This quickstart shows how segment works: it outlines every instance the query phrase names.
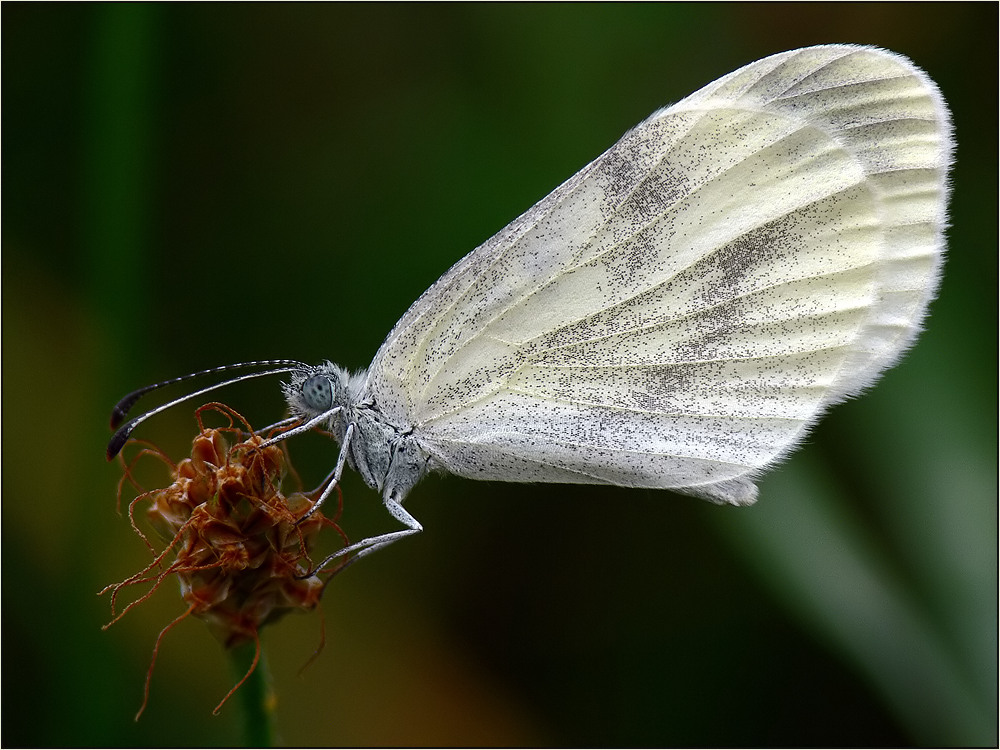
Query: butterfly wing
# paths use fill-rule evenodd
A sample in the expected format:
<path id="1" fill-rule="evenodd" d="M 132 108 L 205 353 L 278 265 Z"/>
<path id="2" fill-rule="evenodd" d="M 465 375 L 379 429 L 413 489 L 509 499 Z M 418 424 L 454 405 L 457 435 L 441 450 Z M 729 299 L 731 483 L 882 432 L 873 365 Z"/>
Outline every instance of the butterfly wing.
<path id="1" fill-rule="evenodd" d="M 465 477 L 496 480 L 595 483 L 674 489 L 718 502 L 749 504 L 756 498 L 753 476 L 793 448 L 825 407 L 868 386 L 913 340 L 937 283 L 941 261 L 951 143 L 948 112 L 934 84 L 905 58 L 870 47 L 822 46 L 777 54 L 740 69 L 642 122 L 613 147 L 452 268 L 413 305 L 389 335 L 369 369 L 367 391 L 390 420 L 410 427 L 439 467 Z"/>

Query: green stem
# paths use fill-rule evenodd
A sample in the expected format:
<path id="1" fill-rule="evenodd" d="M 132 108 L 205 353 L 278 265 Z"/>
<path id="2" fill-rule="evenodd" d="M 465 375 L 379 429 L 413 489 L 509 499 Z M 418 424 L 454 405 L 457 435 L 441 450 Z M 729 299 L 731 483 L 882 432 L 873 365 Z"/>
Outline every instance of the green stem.
<path id="1" fill-rule="evenodd" d="M 236 696 L 241 704 L 243 717 L 243 744 L 247 747 L 269 747 L 274 745 L 274 714 L 277 701 L 273 689 L 265 657 L 262 650 L 256 667 L 236 692 Z M 250 669 L 255 657 L 258 645 L 252 641 L 230 649 L 229 652 L 233 675 L 238 680 L 242 680 Z"/>

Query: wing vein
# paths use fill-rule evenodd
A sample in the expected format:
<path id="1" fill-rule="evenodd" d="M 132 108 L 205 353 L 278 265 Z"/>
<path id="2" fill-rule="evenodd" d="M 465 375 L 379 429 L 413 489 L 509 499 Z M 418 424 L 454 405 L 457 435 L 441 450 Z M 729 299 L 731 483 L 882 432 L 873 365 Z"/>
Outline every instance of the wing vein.
<path id="1" fill-rule="evenodd" d="M 673 206 L 626 236 L 622 237 L 607 248 L 586 261 L 570 266 L 564 266 L 526 293 L 514 299 L 505 307 L 479 326 L 479 332 L 483 331 L 517 305 L 531 298 L 562 276 L 608 255 L 636 237 L 640 233 L 663 220 L 673 212 Z M 564 327 L 627 303 L 640 296 L 671 282 L 679 275 L 696 263 L 711 257 L 720 251 L 723 247 L 716 247 L 710 252 L 699 257 L 691 263 L 680 267 L 672 274 L 654 285 L 644 288 L 616 303 L 590 311 L 586 317 L 567 322 Z M 857 182 L 836 191 L 801 203 L 782 213 L 769 218 L 767 223 L 781 219 L 803 209 L 843 193 L 857 186 Z M 741 162 L 737 162 L 712 176 L 686 194 L 684 199 L 689 199 L 733 169 L 737 168 Z M 434 381 L 447 365 L 448 359 L 444 359 L 438 367 L 427 378 L 420 398 L 425 398 Z M 586 243 L 580 246 L 582 251 L 592 246 L 595 236 L 613 220 L 615 214 L 611 215 L 591 233 Z M 453 357 L 478 338 L 478 332 L 463 340 L 455 349 L 449 358 Z M 780 143 L 783 138 L 750 154 L 745 158 L 749 158 Z M 733 237 L 731 242 L 762 225 L 758 224 L 744 232 Z M 466 296 L 475 285 L 473 283 L 449 309 Z M 504 254 L 515 246 L 516 242 L 509 244 L 504 250 Z M 646 181 L 645 176 L 630 194 L 634 194 L 640 184 Z M 500 260 L 499 255 L 490 267 Z M 661 157 L 658 164 L 666 157 Z"/>
<path id="2" fill-rule="evenodd" d="M 737 356 L 721 358 L 709 358 L 664 362 L 648 362 L 636 364 L 583 365 L 579 364 L 564 365 L 544 363 L 545 368 L 560 369 L 636 369 L 705 364 L 736 362 L 759 362 L 789 356 L 789 351 L 778 354 L 766 354 L 747 356 Z M 492 389 L 462 403 L 449 410 L 444 410 L 432 416 L 420 420 L 417 426 L 421 428 L 457 414 L 489 399 L 506 389 L 511 389 L 503 383 L 499 383 Z M 792 353 L 798 355 L 835 351 L 846 348 L 845 344 L 835 345 L 805 349 Z M 511 378 L 525 367 L 532 365 L 535 361 L 527 361 L 511 374 Z"/>
<path id="3" fill-rule="evenodd" d="M 633 327 L 543 348 L 532 353 L 533 357 L 551 352 L 584 344 L 599 342 L 616 336 L 639 333 L 653 329 L 664 324 L 682 321 L 722 307 L 735 301 L 740 300 L 761 292 L 774 289 L 797 282 L 834 276 L 838 274 L 856 270 L 872 265 L 870 262 L 825 274 L 820 274 L 787 281 L 751 290 L 722 300 L 717 303 L 690 310 L 681 314 Z M 863 310 L 867 305 L 850 305 L 819 313 L 816 317 L 839 313 Z M 597 312 L 614 309 L 615 305 Z M 504 340 L 494 337 L 490 337 L 498 341 Z M 540 336 L 528 341 L 537 340 Z M 513 342 L 503 342 L 509 344 Z"/>

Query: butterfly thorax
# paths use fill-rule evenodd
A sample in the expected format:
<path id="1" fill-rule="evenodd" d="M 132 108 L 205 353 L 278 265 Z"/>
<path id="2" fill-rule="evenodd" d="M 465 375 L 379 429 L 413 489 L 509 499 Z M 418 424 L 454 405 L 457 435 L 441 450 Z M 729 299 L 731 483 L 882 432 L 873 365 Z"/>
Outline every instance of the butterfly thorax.
<path id="1" fill-rule="evenodd" d="M 341 446 L 347 438 L 348 428 L 352 427 L 347 458 L 349 465 L 360 474 L 366 484 L 400 503 L 412 487 L 429 471 L 427 452 L 422 449 L 409 426 L 394 424 L 387 419 L 375 401 L 365 394 L 366 371 L 352 373 L 329 361 L 316 366 L 296 371 L 284 389 L 286 399 L 294 416 L 306 421 L 329 415 L 326 425 Z"/>

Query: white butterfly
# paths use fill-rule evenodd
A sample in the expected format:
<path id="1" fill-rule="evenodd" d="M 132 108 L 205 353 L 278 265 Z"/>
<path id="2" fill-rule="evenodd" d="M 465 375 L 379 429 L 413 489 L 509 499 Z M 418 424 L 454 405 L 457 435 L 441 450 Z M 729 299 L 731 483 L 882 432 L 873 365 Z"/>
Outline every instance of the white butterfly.
<path id="1" fill-rule="evenodd" d="M 283 390 L 300 425 L 277 440 L 324 424 L 342 446 L 326 498 L 348 462 L 374 488 L 405 529 L 360 541 L 337 553 L 358 558 L 423 528 L 401 505 L 409 491 L 431 470 L 484 480 L 603 484 L 668 489 L 718 502 L 749 506 L 758 496 L 753 479 L 792 450 L 828 406 L 863 391 L 912 344 L 937 285 L 942 263 L 952 141 L 949 112 L 934 82 L 901 55 L 870 47 L 829 45 L 784 52 L 745 66 L 645 120 L 589 165 L 445 273 L 400 319 L 365 372 L 351 374 L 337 366 L 273 361 L 294 375 Z M 126 435 L 145 415 L 119 431 Z"/>

